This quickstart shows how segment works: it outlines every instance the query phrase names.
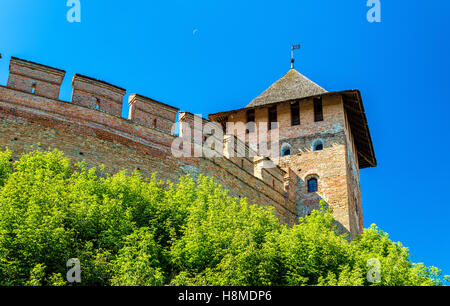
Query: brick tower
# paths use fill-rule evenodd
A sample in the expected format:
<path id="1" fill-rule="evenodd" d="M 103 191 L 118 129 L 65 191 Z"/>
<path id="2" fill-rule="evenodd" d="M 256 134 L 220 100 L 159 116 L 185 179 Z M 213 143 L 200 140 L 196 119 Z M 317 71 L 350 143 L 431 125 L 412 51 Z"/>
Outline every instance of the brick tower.
<path id="1" fill-rule="evenodd" d="M 244 108 L 209 115 L 210 120 L 223 124 L 232 122 L 236 126 L 244 126 L 245 131 L 231 131 L 251 146 L 254 138 L 260 144 L 264 141 L 258 136 L 276 130 L 279 140 L 280 157 L 274 160 L 282 169 L 289 172 L 289 168 L 296 174 L 296 203 L 298 216 L 304 216 L 310 213 L 312 209 L 317 209 L 322 198 L 333 209 L 334 215 L 342 230 L 354 237 L 362 232 L 363 224 L 359 169 L 376 166 L 376 159 L 359 90 L 350 90 L 334 92 L 328 92 L 292 68 L 287 73 Z M 267 122 L 265 131 L 260 130 L 265 126 L 258 123 Z M 253 122 L 260 131 L 254 131 Z"/>

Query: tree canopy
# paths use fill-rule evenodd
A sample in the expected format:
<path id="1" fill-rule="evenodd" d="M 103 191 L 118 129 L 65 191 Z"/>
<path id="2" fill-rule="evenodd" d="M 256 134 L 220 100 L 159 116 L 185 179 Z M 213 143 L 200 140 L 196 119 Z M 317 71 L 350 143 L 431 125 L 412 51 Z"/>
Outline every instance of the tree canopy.
<path id="1" fill-rule="evenodd" d="M 124 171 L 111 175 L 101 167 L 88 169 L 83 163 L 73 164 L 59 151 L 33 151 L 12 162 L 10 150 L 0 152 L 0 285 L 70 285 L 66 278 L 68 258 L 78 258 L 81 264 L 81 285 L 136 285 L 140 286 L 167 285 L 286 285 L 290 286 L 311 285 L 373 285 L 378 286 L 441 285 L 440 271 L 436 268 L 413 263 L 407 248 L 390 240 L 388 235 L 373 225 L 350 243 L 345 235 L 337 233 L 331 210 L 323 208 L 300 220 L 298 224 L 291 227 L 280 224 L 272 208 L 248 204 L 246 200 L 233 198 L 211 178 L 201 176 L 196 181 L 187 176 L 181 177 L 178 183 L 160 181 L 156 175 L 146 179 L 138 172 L 128 173 Z"/>

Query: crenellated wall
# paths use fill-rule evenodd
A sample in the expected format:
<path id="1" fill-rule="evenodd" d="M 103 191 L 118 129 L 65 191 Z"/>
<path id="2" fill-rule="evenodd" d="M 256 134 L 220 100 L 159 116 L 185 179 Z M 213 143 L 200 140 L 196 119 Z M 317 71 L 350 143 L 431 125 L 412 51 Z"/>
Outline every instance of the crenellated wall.
<path id="1" fill-rule="evenodd" d="M 75 74 L 72 81 L 72 86 L 73 90 L 72 95 L 72 103 L 82 106 L 99 110 L 118 116 L 121 116 L 122 110 L 123 98 L 126 92 L 126 90 L 111 84 L 78 74 Z"/>
<path id="2" fill-rule="evenodd" d="M 12 57 L 10 63 L 9 70 L 8 87 L 46 97 L 56 99 L 59 97 L 60 87 L 65 75 L 65 71 L 58 69 L 42 65 Z"/>
<path id="3" fill-rule="evenodd" d="M 129 96 L 129 120 L 131 120 L 142 124 L 151 127 L 161 130 L 167 133 L 172 133 L 172 129 L 175 123 L 177 113 L 179 109 L 155 100 L 136 94 L 134 94 Z"/>
<path id="4" fill-rule="evenodd" d="M 73 162 L 84 161 L 90 166 L 105 165 L 107 170 L 113 172 L 123 169 L 133 170 L 137 169 L 147 176 L 156 171 L 161 179 L 169 179 L 176 182 L 181 175 L 189 174 L 196 178 L 199 174 L 212 176 L 234 196 L 247 198 L 250 203 L 274 207 L 277 215 L 281 221 L 287 224 L 294 224 L 298 219 L 295 203 L 295 174 L 289 170 L 285 171 L 275 165 L 270 168 L 260 167 L 263 161 L 268 162 L 268 159 L 259 159 L 249 154 L 251 151 L 246 144 L 233 136 L 221 138 L 200 127 L 197 132 L 201 135 L 199 143 L 194 144 L 193 135 L 184 133 L 181 126 L 180 137 L 188 139 L 192 150 L 196 147 L 201 149 L 210 136 L 217 145 L 214 149 L 219 155 L 195 157 L 189 156 L 174 157 L 171 146 L 179 138 L 172 133 L 178 109 L 174 107 L 134 93 L 129 98 L 130 111 L 128 119 L 121 117 L 123 101 L 126 90 L 111 84 L 78 74 L 73 77 L 73 90 L 71 102 L 59 100 L 59 92 L 65 73 L 61 70 L 12 57 L 7 87 L 0 85 L 0 149 L 10 148 L 17 154 L 31 150 L 31 145 L 36 145 L 43 149 L 54 148 L 62 150 Z M 192 128 L 195 117 L 192 113 L 179 113 L 180 124 Z M 212 123 L 202 118 L 198 118 L 202 124 Z M 246 152 L 244 156 L 235 157 L 242 151 Z"/>

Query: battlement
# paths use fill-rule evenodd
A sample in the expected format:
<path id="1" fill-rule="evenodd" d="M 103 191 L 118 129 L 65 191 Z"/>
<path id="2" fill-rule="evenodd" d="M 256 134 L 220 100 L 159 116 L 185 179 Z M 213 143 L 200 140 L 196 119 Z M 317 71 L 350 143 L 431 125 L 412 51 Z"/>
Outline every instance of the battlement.
<path id="1" fill-rule="evenodd" d="M 177 113 L 179 109 L 161 102 L 136 94 L 134 94 L 129 96 L 129 120 L 131 120 L 153 128 L 159 129 L 168 133 L 172 133 L 172 128 L 175 123 Z"/>
<path id="2" fill-rule="evenodd" d="M 7 85 L 10 88 L 54 99 L 58 99 L 61 85 L 65 75 L 65 71 L 40 64 L 24 60 L 14 57 L 12 57 L 10 62 L 9 71 L 10 72 Z"/>
<path id="3" fill-rule="evenodd" d="M 12 56 L 10 61 L 9 76 L 7 86 L 8 88 L 43 97 L 58 100 L 61 86 L 65 76 L 65 71 L 60 69 L 21 59 Z M 116 116 L 121 117 L 126 89 L 120 87 L 104 81 L 80 74 L 75 74 L 72 79 L 72 92 L 71 103 L 77 105 L 96 110 Z M 169 134 L 173 134 L 172 130 L 176 120 L 176 116 L 179 109 L 169 105 L 138 94 L 132 94 L 129 98 L 129 120 L 163 132 Z"/>
<path id="4" fill-rule="evenodd" d="M 155 171 L 164 179 L 176 181 L 179 176 L 188 173 L 195 177 L 200 173 L 213 177 L 234 196 L 247 198 L 249 202 L 266 206 L 274 206 L 278 217 L 284 224 L 294 224 L 297 218 L 295 204 L 295 181 L 289 174 L 266 158 L 259 159 L 247 144 L 234 135 L 223 135 L 221 125 L 188 112 L 179 112 L 180 134 L 178 138 L 174 134 L 174 126 L 179 109 L 169 105 L 138 94 L 133 94 L 128 97 L 129 111 L 128 119 L 121 116 L 124 97 L 126 90 L 112 84 L 79 74 L 74 75 L 72 81 L 72 101 L 63 101 L 59 99 L 59 93 L 65 74 L 62 70 L 15 58 L 11 58 L 10 73 L 7 86 L 0 86 L 0 148 L 8 147 L 18 152 L 24 151 L 27 146 L 39 143 L 44 147 L 59 148 L 74 161 L 86 161 L 91 166 L 105 165 L 114 171 L 123 168 L 131 170 L 138 169 L 147 175 Z M 185 156 L 175 157 L 173 153 L 173 145 L 176 139 L 188 139 L 192 150 Z M 213 145 L 209 150 L 213 155 L 204 154 L 208 149 L 208 145 Z M 195 154 L 196 150 L 201 151 L 199 155 Z M 10 137 L 13 133 L 16 137 Z"/>
<path id="5" fill-rule="evenodd" d="M 72 95 L 72 103 L 90 108 L 97 109 L 117 116 L 121 116 L 122 110 L 123 98 L 126 92 L 126 90 L 111 84 L 85 76 L 76 73 L 72 81 L 72 86 L 73 90 Z"/>
<path id="6" fill-rule="evenodd" d="M 219 148 L 214 148 L 220 157 L 228 160 L 240 169 L 259 179 L 272 189 L 280 194 L 284 194 L 286 198 L 292 201 L 295 200 L 295 188 L 296 180 L 292 178 L 296 176 L 290 168 L 288 173 L 275 164 L 269 157 L 259 157 L 256 152 L 251 149 L 249 145 L 236 136 L 231 134 L 223 135 L 223 139 L 218 137 L 215 133 L 207 135 L 210 129 L 203 130 L 202 127 L 208 124 L 218 129 L 222 129 L 219 124 L 208 120 L 188 112 L 182 112 L 180 115 L 180 137 L 192 140 L 192 149 L 191 153 L 195 153 L 195 149 L 203 148 L 207 137 L 212 137 L 215 142 L 223 145 Z"/>

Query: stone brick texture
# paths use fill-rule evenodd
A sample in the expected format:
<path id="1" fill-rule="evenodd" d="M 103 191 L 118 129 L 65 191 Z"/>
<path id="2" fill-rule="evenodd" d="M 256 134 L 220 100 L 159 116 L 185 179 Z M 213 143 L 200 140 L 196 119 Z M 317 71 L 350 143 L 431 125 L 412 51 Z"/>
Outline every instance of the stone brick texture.
<path id="1" fill-rule="evenodd" d="M 160 102 L 142 96 L 136 95 L 131 95 L 129 98 L 129 120 L 131 120 L 142 124 L 151 127 L 161 130 L 167 133 L 171 133 L 174 126 L 178 109 L 171 106 L 166 105 Z"/>
<path id="2" fill-rule="evenodd" d="M 34 90 L 34 94 L 50 98 L 56 99 L 59 97 L 60 87 L 64 78 L 65 72 L 61 70 L 13 58 L 10 60 L 10 73 L 7 86 L 19 90 L 30 93 Z"/>
<path id="3" fill-rule="evenodd" d="M 341 96 L 338 94 L 323 96 L 323 121 L 314 122 L 314 112 L 313 99 L 301 99 L 300 104 L 300 125 L 291 126 L 291 117 L 290 102 L 278 103 L 277 108 L 277 115 L 280 152 L 283 144 L 289 144 L 291 148 L 291 155 L 279 158 L 277 162 L 281 168 L 288 173 L 292 171 L 295 175 L 295 199 L 297 216 L 304 216 L 309 214 L 312 209 L 318 209 L 322 199 L 331 207 L 340 229 L 352 238 L 363 232 L 363 224 L 358 161 L 354 142 L 348 123 Z M 242 122 L 241 128 L 229 132 L 233 132 L 244 141 L 255 139 L 260 146 L 265 141 L 271 141 L 270 131 L 268 129 L 251 133 L 245 134 L 246 110 L 239 110 L 229 116 L 227 120 L 235 123 Z M 268 122 L 268 107 L 259 107 L 255 109 L 255 123 Z M 307 182 L 311 178 L 316 178 L 318 182 L 318 188 L 317 192 L 308 193 Z M 323 150 L 313 152 L 313 143 L 319 139 L 323 144 Z"/>
<path id="4" fill-rule="evenodd" d="M 80 75 L 76 74 L 73 79 L 72 84 L 73 89 L 72 96 L 72 103 L 82 106 L 100 110 L 121 117 L 123 98 L 126 92 L 124 89 L 118 88 L 110 84 Z"/>
<path id="5" fill-rule="evenodd" d="M 332 208 L 339 227 L 353 238 L 363 231 L 362 207 L 357 152 L 340 93 L 322 96 L 323 121 L 314 122 L 313 98 L 305 98 L 300 101 L 300 125 L 291 126 L 291 110 L 289 101 L 277 104 L 278 127 L 271 131 L 266 128 L 255 133 L 246 134 L 246 110 L 237 110 L 227 120 L 235 125 L 235 129 L 226 131 L 231 135 L 215 139 L 217 155 L 213 157 L 175 157 L 171 151 L 173 142 L 177 139 L 172 130 L 178 111 L 175 107 L 135 94 L 129 97 L 130 112 L 128 120 L 121 117 L 125 89 L 78 74 L 72 78 L 73 93 L 71 102 L 59 100 L 59 92 L 65 73 L 61 70 L 23 60 L 12 58 L 7 86 L 0 86 L 0 149 L 10 148 L 16 155 L 31 150 L 33 146 L 44 149 L 60 149 L 74 162 L 84 161 L 90 167 L 106 166 L 106 170 L 113 173 L 123 169 L 138 170 L 147 177 L 156 172 L 160 179 L 177 182 L 181 175 L 190 175 L 195 178 L 202 174 L 214 177 L 233 196 L 246 199 L 251 203 L 273 208 L 281 222 L 291 225 L 297 222 L 299 217 L 307 215 L 314 209 L 319 208 L 319 203 L 322 199 Z M 285 143 L 291 146 L 291 155 L 273 159 L 254 155 L 262 144 L 273 141 L 272 131 L 279 135 L 279 150 Z M 180 137 L 189 140 L 191 144 L 188 151 L 201 150 L 206 141 L 204 135 L 199 139 L 191 141 L 197 131 L 193 131 L 195 115 L 183 111 L 179 115 L 180 126 L 192 128 L 190 133 L 181 128 Z M 260 123 L 268 122 L 268 107 L 260 106 L 255 109 L 255 122 Z M 318 180 L 318 192 L 308 192 L 307 183 L 311 177 Z M 313 143 L 319 140 L 323 143 L 323 150 L 313 151 Z M 212 124 L 208 120 L 201 118 L 200 122 Z M 258 146 L 251 142 L 256 141 Z"/>
<path id="6" fill-rule="evenodd" d="M 125 169 L 132 171 L 137 169 L 147 177 L 156 172 L 160 179 L 177 182 L 181 175 L 190 175 L 196 178 L 201 174 L 214 177 L 216 181 L 229 191 L 230 195 L 246 199 L 251 203 L 273 208 L 281 222 L 292 226 L 298 219 L 294 193 L 295 185 L 291 172 L 286 172 L 277 166 L 273 169 L 261 169 L 259 177 L 255 175 L 254 159 L 247 157 L 233 158 L 219 157 L 213 158 L 173 157 L 170 147 L 176 138 L 166 126 L 152 126 L 143 115 L 125 119 L 120 116 L 125 90 L 113 85 L 77 74 L 73 79 L 73 93 L 71 102 L 59 100 L 59 90 L 64 74 L 60 70 L 14 58 L 11 62 L 9 79 L 7 86 L 0 86 L 0 149 L 10 148 L 17 158 L 19 154 L 32 150 L 32 146 L 43 149 L 59 149 L 75 163 L 83 161 L 90 167 L 97 167 L 102 164 L 112 173 Z M 175 120 L 176 111 L 169 106 L 156 103 L 142 103 L 141 107 L 158 118 L 164 118 L 171 122 Z M 33 82 L 38 82 L 34 92 L 30 89 Z"/>

